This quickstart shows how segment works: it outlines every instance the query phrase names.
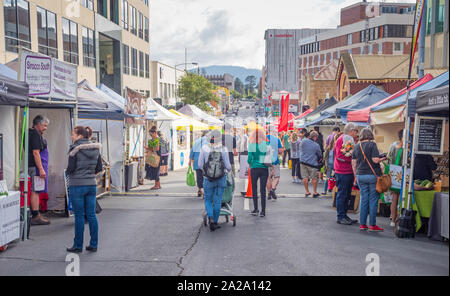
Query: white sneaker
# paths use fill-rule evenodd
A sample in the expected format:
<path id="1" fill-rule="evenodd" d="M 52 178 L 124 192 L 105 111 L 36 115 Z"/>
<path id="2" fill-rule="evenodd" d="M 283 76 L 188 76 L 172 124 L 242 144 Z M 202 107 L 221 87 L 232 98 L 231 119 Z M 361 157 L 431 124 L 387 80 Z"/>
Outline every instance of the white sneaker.
<path id="1" fill-rule="evenodd" d="M 391 220 L 390 225 L 391 227 L 395 227 L 395 223 L 392 221 Z"/>

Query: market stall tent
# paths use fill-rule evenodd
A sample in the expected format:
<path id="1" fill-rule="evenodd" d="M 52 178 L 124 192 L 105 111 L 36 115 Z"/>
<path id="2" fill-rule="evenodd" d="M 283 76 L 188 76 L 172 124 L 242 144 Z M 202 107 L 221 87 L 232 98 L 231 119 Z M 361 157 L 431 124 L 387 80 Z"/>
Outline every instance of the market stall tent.
<path id="1" fill-rule="evenodd" d="M 222 127 L 223 123 L 222 121 L 208 114 L 194 105 L 190 105 L 188 104 L 179 109 L 178 112 L 189 116 L 193 118 L 209 125 L 212 126 Z"/>
<path id="2" fill-rule="evenodd" d="M 361 109 L 348 112 L 347 117 L 347 121 L 350 122 L 369 124 L 370 117 L 370 113 L 372 109 L 382 104 L 384 104 L 404 94 L 408 91 L 404 88 L 396 93 L 370 106 Z M 410 91 L 421 85 L 433 79 L 433 76 L 430 74 L 428 74 L 423 77 L 410 84 Z"/>
<path id="3" fill-rule="evenodd" d="M 369 85 L 368 87 L 338 103 L 320 112 L 320 116 L 316 119 L 306 123 L 305 126 L 308 126 L 320 124 L 323 120 L 334 117 L 340 117 L 345 125 L 348 111 L 357 110 L 369 106 L 389 96 L 389 94 L 380 89 L 373 85 Z"/>
<path id="4" fill-rule="evenodd" d="M 432 114 L 435 116 L 442 116 L 449 117 L 449 85 L 447 85 L 426 91 L 422 91 L 417 94 L 416 103 L 416 113 L 425 115 Z"/>
<path id="5" fill-rule="evenodd" d="M 303 128 L 307 122 L 309 122 L 315 120 L 320 117 L 320 113 L 330 107 L 338 103 L 334 96 L 329 99 L 325 100 L 325 102 L 312 111 L 310 113 L 299 120 L 295 120 L 294 123 L 295 127 L 299 128 Z"/>

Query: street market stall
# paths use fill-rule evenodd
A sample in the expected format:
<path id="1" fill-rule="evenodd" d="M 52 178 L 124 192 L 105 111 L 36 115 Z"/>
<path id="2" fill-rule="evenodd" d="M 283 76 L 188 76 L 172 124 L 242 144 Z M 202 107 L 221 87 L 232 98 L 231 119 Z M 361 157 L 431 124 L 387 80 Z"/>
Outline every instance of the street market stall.
<path id="1" fill-rule="evenodd" d="M 300 128 L 304 127 L 306 123 L 314 120 L 320 117 L 320 113 L 330 107 L 338 103 L 338 102 L 333 96 L 332 98 L 325 100 L 325 102 L 312 111 L 310 113 L 299 120 L 294 120 L 294 125 L 296 128 Z"/>
<path id="2" fill-rule="evenodd" d="M 188 104 L 179 109 L 178 112 L 184 114 L 202 122 L 212 127 L 217 127 L 221 128 L 223 126 L 223 122 L 219 119 L 208 114 L 196 106 L 194 105 L 190 105 Z"/>

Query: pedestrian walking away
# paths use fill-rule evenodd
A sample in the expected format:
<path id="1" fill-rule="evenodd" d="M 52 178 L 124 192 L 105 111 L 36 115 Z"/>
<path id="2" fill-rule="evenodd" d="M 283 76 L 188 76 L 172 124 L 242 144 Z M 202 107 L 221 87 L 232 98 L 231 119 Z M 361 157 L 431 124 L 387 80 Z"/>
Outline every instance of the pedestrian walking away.
<path id="1" fill-rule="evenodd" d="M 337 224 L 348 225 L 359 222 L 348 217 L 347 213 L 349 206 L 349 199 L 351 195 L 352 187 L 355 180 L 352 165 L 352 155 L 355 143 L 354 139 L 358 134 L 358 130 L 356 125 L 352 123 L 348 123 L 344 129 L 344 134 L 339 137 L 335 144 L 334 151 L 334 164 L 336 179 L 336 185 L 338 189 L 336 196 L 337 220 Z"/>
<path id="2" fill-rule="evenodd" d="M 168 141 L 164 136 L 164 134 L 160 131 L 157 132 L 158 136 L 160 140 L 161 158 L 160 176 L 168 176 L 168 159 L 170 152 L 170 145 Z"/>
<path id="3" fill-rule="evenodd" d="M 256 131 L 252 132 L 249 138 L 248 158 L 248 162 L 250 166 L 251 182 L 253 197 L 254 210 L 250 213 L 255 216 L 257 216 L 259 212 L 260 217 L 265 217 L 266 213 L 266 187 L 269 174 L 269 171 L 267 167 L 264 162 L 265 157 L 268 150 L 270 151 L 269 146 L 266 135 L 262 129 L 257 129 Z M 261 207 L 261 211 L 259 211 L 258 200 L 258 179 L 260 182 L 260 191 Z"/>
<path id="4" fill-rule="evenodd" d="M 284 148 L 283 153 L 282 163 L 283 167 L 285 167 L 286 159 L 288 160 L 288 164 L 291 159 L 291 146 L 290 144 L 292 133 L 290 132 L 286 133 L 287 134 L 283 133 L 282 136 L 282 143 Z"/>
<path id="5" fill-rule="evenodd" d="M 299 158 L 300 156 L 300 147 L 301 141 L 298 136 L 297 132 L 293 132 L 291 138 L 290 144 L 291 150 L 292 169 L 292 173 L 293 183 L 301 183 L 300 164 Z"/>
<path id="6" fill-rule="evenodd" d="M 227 123 L 224 126 L 224 133 L 222 136 L 222 145 L 226 148 L 227 148 L 229 155 L 229 160 L 232 168 L 231 172 L 232 172 L 233 177 L 235 177 L 235 167 L 234 156 L 238 156 L 237 149 L 237 143 L 236 138 L 234 135 L 233 128 L 231 124 Z"/>
<path id="7" fill-rule="evenodd" d="M 198 191 L 197 193 L 198 197 L 204 197 L 203 184 L 204 184 L 203 171 L 201 167 L 200 167 L 198 163 L 201 150 L 201 149 L 204 145 L 208 144 L 207 137 L 207 135 L 208 131 L 202 131 L 201 137 L 195 141 L 193 146 L 190 152 L 189 162 L 189 166 L 192 166 L 196 173 L 196 180 Z"/>
<path id="8" fill-rule="evenodd" d="M 46 139 L 42 136 L 47 129 L 49 124 L 49 119 L 41 115 L 37 115 L 33 120 L 33 127 L 29 131 L 29 140 L 28 175 L 30 176 L 31 186 L 31 199 L 30 201 L 32 217 L 31 221 L 31 225 L 49 225 L 50 221 L 39 213 L 39 194 L 42 193 L 47 192 L 48 188 L 48 171 L 49 153 Z M 35 178 L 40 178 L 45 180 L 45 188 L 37 190 L 35 187 Z"/>
<path id="9" fill-rule="evenodd" d="M 319 146 L 316 142 L 318 136 L 317 132 L 313 131 L 306 138 L 302 140 L 301 145 L 300 163 L 301 167 L 301 174 L 303 178 L 303 182 L 306 192 L 304 197 L 309 197 L 311 194 L 308 185 L 310 179 L 313 187 L 313 197 L 317 198 L 321 195 L 317 192 L 318 174 L 318 168 L 319 162 L 322 158 L 322 153 Z"/>
<path id="10" fill-rule="evenodd" d="M 352 169 L 357 178 L 357 182 L 360 189 L 360 230 L 379 231 L 383 231 L 383 229 L 376 224 L 376 218 L 378 206 L 378 202 L 380 195 L 376 190 L 377 178 L 382 175 L 380 164 L 383 161 L 387 159 L 386 156 L 380 157 L 379 151 L 374 139 L 373 132 L 368 128 L 364 128 L 360 134 L 360 142 L 356 145 L 352 154 Z M 370 213 L 369 226 L 368 228 L 366 223 L 368 214 Z"/>
<path id="11" fill-rule="evenodd" d="M 161 163 L 160 158 L 161 157 L 160 140 L 158 137 L 157 130 L 156 126 L 153 126 L 150 130 L 150 135 L 151 139 L 149 141 L 148 146 L 145 146 L 145 148 L 147 155 L 146 159 L 148 159 L 150 163 L 146 163 L 145 167 L 146 169 L 146 179 L 155 181 L 155 185 L 149 190 L 156 190 L 161 189 L 160 180 L 160 167 Z M 152 163 L 152 156 L 156 162 L 157 163 Z"/>
<path id="12" fill-rule="evenodd" d="M 96 174 L 102 171 L 102 162 L 100 152 L 101 144 L 97 143 L 93 143 L 88 140 L 92 134 L 92 130 L 90 127 L 76 126 L 72 133 L 72 139 L 74 143 L 70 148 L 67 172 L 69 180 L 69 194 L 73 206 L 75 218 L 75 236 L 73 246 L 67 249 L 68 252 L 81 253 L 83 249 L 83 245 L 85 216 L 89 224 L 90 234 L 90 244 L 85 249 L 93 252 L 97 251 L 98 245 L 98 223 L 95 211 L 96 207 L 97 184 L 96 179 Z"/>
<path id="13" fill-rule="evenodd" d="M 267 140 L 273 152 L 272 159 L 272 166 L 269 167 L 269 174 L 267 182 L 268 200 L 277 201 L 276 190 L 279 183 L 281 174 L 280 167 L 280 163 L 279 156 L 283 151 L 283 147 L 281 141 L 277 136 L 277 131 L 273 128 L 269 128 L 269 133 L 267 136 Z"/>
<path id="14" fill-rule="evenodd" d="M 232 168 L 229 159 L 229 152 L 222 144 L 222 136 L 219 131 L 211 131 L 208 143 L 202 147 L 199 157 L 199 167 L 203 168 L 204 182 L 204 201 L 209 223 L 210 230 L 214 231 L 219 228 L 218 221 L 220 213 L 222 201 L 222 196 L 226 187 L 226 171 L 231 172 Z"/>

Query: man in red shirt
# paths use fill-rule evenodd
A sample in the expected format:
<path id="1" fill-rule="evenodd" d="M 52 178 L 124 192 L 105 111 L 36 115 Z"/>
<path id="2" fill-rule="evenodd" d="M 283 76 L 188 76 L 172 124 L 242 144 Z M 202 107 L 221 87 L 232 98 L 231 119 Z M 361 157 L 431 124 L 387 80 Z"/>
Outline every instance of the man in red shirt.
<path id="1" fill-rule="evenodd" d="M 358 134 L 358 130 L 356 125 L 352 123 L 348 123 L 344 129 L 344 134 L 338 138 L 335 144 L 334 153 L 335 157 L 334 162 L 336 177 L 336 185 L 338 189 L 336 196 L 337 220 L 337 224 L 350 225 L 359 221 L 353 220 L 347 216 L 349 202 L 349 198 L 351 195 L 352 188 L 354 181 L 354 176 L 351 162 L 352 158 L 351 157 L 354 145 L 354 139 Z"/>

